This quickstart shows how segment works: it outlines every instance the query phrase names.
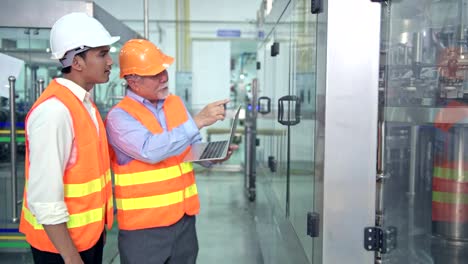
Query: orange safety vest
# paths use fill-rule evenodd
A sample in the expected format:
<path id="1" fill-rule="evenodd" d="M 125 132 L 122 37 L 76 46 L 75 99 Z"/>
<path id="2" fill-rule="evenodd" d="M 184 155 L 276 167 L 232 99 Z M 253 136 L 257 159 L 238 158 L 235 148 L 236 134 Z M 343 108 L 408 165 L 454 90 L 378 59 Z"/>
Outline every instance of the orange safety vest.
<path id="1" fill-rule="evenodd" d="M 115 190 L 118 224 L 121 230 L 133 230 L 172 225 L 182 218 L 184 214 L 193 215 L 199 213 L 199 201 L 192 163 L 183 162 L 183 158 L 190 149 L 190 145 L 182 154 L 170 157 L 155 164 L 151 164 L 140 161 L 134 159 L 127 164 L 123 165 L 118 164 L 115 155 L 111 148 L 111 162 L 115 178 Z M 164 132 L 155 116 L 145 106 L 129 97 L 125 98 L 115 106 L 124 110 L 137 120 L 154 134 L 159 134 Z M 169 131 L 187 121 L 188 117 L 183 103 L 179 97 L 172 95 L 166 98 L 163 105 L 163 110 L 166 117 L 167 126 Z"/>
<path id="2" fill-rule="evenodd" d="M 32 111 L 39 105 L 48 99 L 54 97 L 61 101 L 68 109 L 72 117 L 74 130 L 74 140 L 77 151 L 77 159 L 74 165 L 66 169 L 63 176 L 64 190 L 64 199 L 69 215 L 69 221 L 66 223 L 72 240 L 79 252 L 84 251 L 94 246 L 100 237 L 105 223 L 110 230 L 113 222 L 113 208 L 112 187 L 108 149 L 108 144 L 104 125 L 95 105 L 100 135 L 97 135 L 95 125 L 82 103 L 70 90 L 53 80 L 52 82 L 33 105 L 26 118 L 26 123 Z M 43 251 L 58 253 L 45 231 L 42 225 L 38 223 L 35 217 L 29 209 L 27 201 L 27 196 L 29 173 L 29 153 L 27 125 L 26 128 L 25 187 L 19 231 L 24 233 L 29 244 L 33 247 Z"/>
<path id="3" fill-rule="evenodd" d="M 442 109 L 437 115 L 435 121 L 436 128 L 440 129 L 441 133 L 439 133 L 441 143 L 434 153 L 434 168 L 432 184 L 432 222 L 460 223 L 468 223 L 468 184 L 468 160 L 465 152 L 465 156 L 458 156 L 458 152 L 454 143 L 455 137 L 464 136 L 455 134 L 455 130 L 463 130 L 463 127 L 457 127 L 453 128 L 458 122 L 468 117 L 468 106 L 453 100 L 447 107 Z M 466 146 L 457 146 L 463 148 Z"/>

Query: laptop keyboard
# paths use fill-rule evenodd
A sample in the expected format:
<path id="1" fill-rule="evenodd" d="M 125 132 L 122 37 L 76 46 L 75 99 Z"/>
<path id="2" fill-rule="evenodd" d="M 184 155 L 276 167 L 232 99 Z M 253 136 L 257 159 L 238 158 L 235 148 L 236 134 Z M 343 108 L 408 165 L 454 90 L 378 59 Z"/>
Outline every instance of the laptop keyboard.
<path id="1" fill-rule="evenodd" d="M 224 149 L 228 143 L 228 141 L 216 141 L 214 142 L 209 142 L 205 149 L 200 157 L 200 159 L 207 159 L 216 158 L 220 157 Z"/>

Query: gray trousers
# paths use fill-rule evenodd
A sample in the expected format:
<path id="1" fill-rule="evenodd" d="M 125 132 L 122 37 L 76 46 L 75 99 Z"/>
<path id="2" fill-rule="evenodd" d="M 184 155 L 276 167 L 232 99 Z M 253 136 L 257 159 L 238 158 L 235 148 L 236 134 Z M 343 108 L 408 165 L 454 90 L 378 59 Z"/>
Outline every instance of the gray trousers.
<path id="1" fill-rule="evenodd" d="M 121 264 L 195 264 L 198 252 L 198 243 L 195 225 L 195 216 L 184 215 L 178 222 L 170 226 L 128 231 L 129 230 L 119 230 L 118 243 Z"/>

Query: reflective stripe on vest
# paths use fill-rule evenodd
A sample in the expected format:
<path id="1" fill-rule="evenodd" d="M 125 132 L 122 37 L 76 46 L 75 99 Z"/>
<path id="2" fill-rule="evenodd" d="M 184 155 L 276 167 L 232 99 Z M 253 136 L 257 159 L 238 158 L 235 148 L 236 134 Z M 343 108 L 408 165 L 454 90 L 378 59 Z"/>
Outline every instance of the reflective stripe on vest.
<path id="1" fill-rule="evenodd" d="M 71 215 L 69 220 L 66 224 L 68 228 L 75 228 L 85 226 L 89 224 L 102 221 L 104 216 L 104 212 L 105 208 L 104 207 L 100 208 L 94 209 L 83 213 Z M 23 207 L 24 217 L 29 224 L 35 229 L 40 230 L 44 229 L 43 225 L 39 224 L 34 216 L 27 207 Z"/>
<path id="2" fill-rule="evenodd" d="M 464 204 L 468 205 L 468 194 L 454 193 L 442 192 L 438 192 L 434 191 L 432 195 L 433 199 L 433 201 L 438 202 L 452 204 Z"/>
<path id="3" fill-rule="evenodd" d="M 27 123 L 30 114 L 38 105 L 53 97 L 62 102 L 68 109 L 73 122 L 74 132 L 74 142 L 77 152 L 77 158 L 76 163 L 66 169 L 63 176 L 64 190 L 64 199 L 69 215 L 69 220 L 66 224 L 71 238 L 78 251 L 84 251 L 94 246 L 100 237 L 106 223 L 110 230 L 113 220 L 113 208 L 112 185 L 106 133 L 97 134 L 95 125 L 82 103 L 70 90 L 53 80 L 32 107 L 26 118 Z M 29 144 L 27 139 L 26 141 L 25 170 L 25 186 L 20 226 L 20 232 L 24 233 L 28 242 L 34 247 L 43 251 L 58 253 L 42 226 L 29 209 L 27 201 L 29 178 Z M 100 131 L 104 133 L 105 129 L 102 120 L 94 104 Z M 26 139 L 28 138 L 28 131 L 26 130 Z"/>
<path id="4" fill-rule="evenodd" d="M 145 171 L 133 173 L 120 174 L 116 173 L 114 174 L 115 180 L 115 184 L 119 186 L 131 186 L 135 184 L 142 184 L 163 181 L 179 177 L 183 174 L 188 173 L 193 171 L 193 167 L 192 163 L 181 163 L 181 165 L 174 166 L 152 170 Z"/>
<path id="5" fill-rule="evenodd" d="M 182 158 L 189 149 L 188 147 L 181 155 L 168 158 L 155 164 L 145 163 L 134 159 L 126 165 L 119 165 L 114 155 L 110 155 L 115 177 L 115 195 L 119 228 L 125 230 L 132 230 L 170 225 L 175 223 L 185 214 L 193 215 L 199 212 L 199 202 L 197 189 L 194 176 L 192 163 L 182 162 Z M 125 111 L 137 120 L 155 135 L 164 132 L 155 116 L 145 106 L 126 96 L 120 103 L 115 106 Z M 166 117 L 167 129 L 170 130 L 183 124 L 188 120 L 183 102 L 176 96 L 171 95 L 164 100 L 163 110 Z"/>
<path id="6" fill-rule="evenodd" d="M 116 205 L 118 209 L 125 210 L 130 210 L 150 208 L 154 208 L 166 206 L 171 205 L 182 202 L 187 198 L 197 195 L 197 189 L 196 184 L 192 184 L 192 185 L 186 188 L 182 191 L 180 191 L 164 194 L 138 198 L 116 199 Z"/>
<path id="7" fill-rule="evenodd" d="M 432 183 L 433 187 L 432 198 L 432 219 L 436 221 L 455 222 L 468 222 L 468 174 L 466 170 L 461 172 L 457 169 L 438 167 L 434 167 L 434 175 Z"/>
<path id="8" fill-rule="evenodd" d="M 446 107 L 441 109 L 437 114 L 435 118 L 436 136 L 436 146 L 434 154 L 434 165 L 432 183 L 432 221 L 438 222 L 457 223 L 468 223 L 468 164 L 465 157 L 456 148 L 456 143 L 459 137 L 465 137 L 461 131 L 467 129 L 456 125 L 460 121 L 467 117 L 468 111 L 468 106 L 455 101 L 451 101 Z M 457 147 L 466 148 L 463 145 Z"/>
<path id="9" fill-rule="evenodd" d="M 463 182 L 468 182 L 468 170 L 464 170 L 460 174 L 458 169 L 449 168 L 437 167 L 434 167 L 434 171 L 433 173 L 435 178 L 441 178 L 445 179 L 458 181 Z"/>
<path id="10" fill-rule="evenodd" d="M 109 169 L 105 174 L 106 175 L 101 175 L 100 179 L 95 179 L 91 181 L 86 183 L 74 184 L 64 184 L 64 191 L 66 195 L 66 197 L 78 197 L 85 196 L 89 195 L 93 193 L 100 192 L 103 186 L 107 184 L 111 184 L 111 174 Z"/>

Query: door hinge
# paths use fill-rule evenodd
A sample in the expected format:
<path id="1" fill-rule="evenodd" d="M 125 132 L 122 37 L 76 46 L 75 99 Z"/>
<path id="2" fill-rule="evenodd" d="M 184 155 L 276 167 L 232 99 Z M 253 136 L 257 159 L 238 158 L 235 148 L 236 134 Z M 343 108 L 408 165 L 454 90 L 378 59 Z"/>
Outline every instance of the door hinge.
<path id="1" fill-rule="evenodd" d="M 311 13 L 314 14 L 318 14 L 323 12 L 323 0 L 311 0 Z"/>
<path id="2" fill-rule="evenodd" d="M 320 225 L 320 216 L 318 213 L 314 212 L 308 212 L 307 215 L 307 235 L 309 235 L 311 237 L 319 237 Z"/>
<path id="3" fill-rule="evenodd" d="M 279 47 L 279 42 L 274 42 L 271 46 L 271 57 L 274 57 L 278 55 L 279 54 L 279 50 L 280 46 Z"/>
<path id="4" fill-rule="evenodd" d="M 383 254 L 387 253 L 394 249 L 396 245 L 396 239 L 397 231 L 396 227 L 389 227 L 385 228 L 377 227 L 366 227 L 364 230 L 364 248 L 368 251 L 377 251 Z"/>

